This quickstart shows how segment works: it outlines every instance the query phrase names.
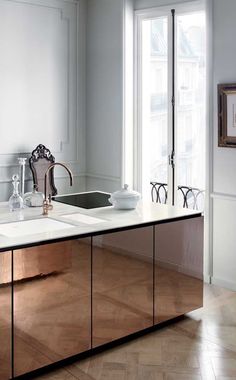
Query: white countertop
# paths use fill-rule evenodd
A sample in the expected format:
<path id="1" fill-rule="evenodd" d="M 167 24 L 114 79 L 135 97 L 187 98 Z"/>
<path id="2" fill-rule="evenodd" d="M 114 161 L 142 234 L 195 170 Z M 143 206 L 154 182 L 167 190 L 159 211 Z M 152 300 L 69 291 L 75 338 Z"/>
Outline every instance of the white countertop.
<path id="1" fill-rule="evenodd" d="M 42 216 L 42 208 L 28 208 L 10 213 L 7 202 L 0 202 L 0 251 L 17 248 L 53 240 L 75 236 L 92 234 L 110 230 L 152 223 L 160 223 L 164 221 L 194 216 L 201 212 L 185 209 L 181 209 L 172 206 L 140 201 L 136 210 L 115 210 L 113 206 L 94 209 L 89 210 L 64 204 L 57 202 L 53 202 L 53 210 L 49 212 L 48 217 Z M 37 225 L 38 222 L 24 223 L 27 227 L 22 234 L 18 231 L 14 237 L 4 236 L 4 232 L 7 228 L 6 223 L 18 222 L 23 221 L 49 218 L 64 223 L 69 223 L 69 229 L 68 227 L 51 231 L 50 230 L 39 233 L 32 233 L 30 226 L 34 224 Z M 85 216 L 89 216 L 97 219 L 88 218 L 87 221 Z M 80 221 L 76 220 L 79 216 Z M 44 223 L 40 222 L 41 226 Z"/>

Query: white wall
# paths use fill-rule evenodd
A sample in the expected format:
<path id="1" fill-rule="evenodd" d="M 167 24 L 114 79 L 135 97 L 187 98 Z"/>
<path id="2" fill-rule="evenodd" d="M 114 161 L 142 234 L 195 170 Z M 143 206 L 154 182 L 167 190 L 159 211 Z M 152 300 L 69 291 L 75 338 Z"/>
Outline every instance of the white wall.
<path id="1" fill-rule="evenodd" d="M 71 168 L 75 176 L 73 191 L 85 188 L 86 153 L 85 148 L 86 95 L 86 11 L 85 0 L 81 0 L 79 11 L 77 1 L 71 0 L 66 1 L 54 0 L 26 0 L 10 1 L 0 0 L 0 53 L 1 57 L 0 70 L 0 175 L 0 200 L 8 200 L 11 189 L 11 175 L 18 171 L 17 162 L 17 156 L 29 156 L 33 149 L 40 143 L 45 144 L 55 156 L 57 161 L 66 162 Z M 68 191 L 67 180 L 64 170 L 57 170 L 56 186 L 60 192 Z M 27 180 L 32 177 L 27 169 Z"/>
<path id="2" fill-rule="evenodd" d="M 234 44 L 234 37 L 236 34 L 236 25 L 235 21 L 236 7 L 236 0 L 230 0 L 225 1 L 219 0 L 214 0 L 213 7 L 213 29 L 214 33 L 213 38 L 214 43 L 213 48 L 213 88 L 214 108 L 213 117 L 214 121 L 213 160 L 213 238 L 213 282 L 236 290 L 236 197 L 236 149 L 232 148 L 218 148 L 217 123 L 217 83 L 236 83 L 236 50 Z"/>
<path id="3" fill-rule="evenodd" d="M 87 186 L 88 190 L 92 190 L 99 189 L 109 191 L 117 190 L 120 186 L 122 161 L 121 154 L 122 150 L 123 98 L 123 72 L 123 0 L 88 0 L 87 47 Z"/>
<path id="4" fill-rule="evenodd" d="M 230 0 L 225 1 L 219 0 L 213 0 L 213 28 L 212 32 L 213 48 L 213 55 L 211 72 L 213 77 L 213 82 L 211 90 L 213 101 L 213 115 L 210 115 L 210 119 L 213 119 L 213 126 L 210 125 L 210 135 L 212 139 L 209 144 L 213 146 L 213 151 L 210 159 L 212 170 L 210 181 L 210 188 L 212 200 L 210 219 L 211 241 L 211 248 L 212 264 L 210 268 L 212 276 L 212 282 L 236 290 L 236 261 L 235 257 L 236 253 L 236 180 L 236 149 L 218 147 L 217 92 L 217 83 L 229 83 L 236 82 L 236 52 L 233 41 L 236 31 L 235 15 L 236 13 L 236 0 Z M 178 0 L 135 0 L 135 9 L 139 9 L 183 2 Z"/>

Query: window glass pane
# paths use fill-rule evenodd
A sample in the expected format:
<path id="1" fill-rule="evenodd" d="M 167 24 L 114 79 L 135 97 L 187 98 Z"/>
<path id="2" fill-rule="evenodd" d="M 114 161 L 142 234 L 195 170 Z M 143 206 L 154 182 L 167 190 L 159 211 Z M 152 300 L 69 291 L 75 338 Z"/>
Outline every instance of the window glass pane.
<path id="1" fill-rule="evenodd" d="M 167 30 L 168 22 L 166 17 L 156 18 L 156 19 L 143 21 L 142 28 L 142 188 L 143 196 L 150 199 L 150 181 L 167 184 L 168 174 L 168 149 L 167 145 L 168 129 L 168 63 L 167 59 L 168 55 L 168 35 Z M 163 190 L 160 194 L 163 202 L 165 201 L 165 194 Z"/>
<path id="2" fill-rule="evenodd" d="M 198 192 L 198 190 L 190 191 L 187 188 L 205 189 L 205 130 L 206 124 L 205 115 L 206 109 L 205 105 L 206 101 L 206 92 L 205 88 L 206 78 L 206 63 L 205 40 L 205 13 L 203 12 L 181 15 L 176 15 L 177 27 L 177 93 L 176 112 L 177 126 L 176 130 L 177 134 L 177 159 L 176 163 L 177 177 L 177 185 L 184 188 L 178 190 L 178 205 L 183 206 L 185 200 L 190 208 L 203 208 L 203 194 Z M 188 195 L 184 198 L 183 193 Z"/>

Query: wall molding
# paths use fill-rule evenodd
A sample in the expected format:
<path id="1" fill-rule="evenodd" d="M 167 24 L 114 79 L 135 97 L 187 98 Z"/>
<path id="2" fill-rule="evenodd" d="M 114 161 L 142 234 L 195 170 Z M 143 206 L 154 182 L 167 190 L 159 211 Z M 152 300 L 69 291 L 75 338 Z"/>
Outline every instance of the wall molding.
<path id="1" fill-rule="evenodd" d="M 2 1 L 6 1 L 10 3 L 23 4 L 31 6 L 41 7 L 45 7 L 51 9 L 58 9 L 58 10 L 63 12 L 62 8 L 57 6 L 58 5 L 53 5 L 53 3 L 56 4 L 58 3 L 58 0 L 51 1 L 51 5 L 46 4 L 46 1 L 48 0 L 34 0 L 34 2 L 31 1 L 33 0 L 0 0 Z M 78 4 L 80 0 L 60 0 L 60 2 L 63 8 L 63 2 L 64 4 L 64 5 L 69 4 L 73 4 L 77 5 Z"/>
<path id="2" fill-rule="evenodd" d="M 235 195 L 233 194 L 221 193 L 215 192 L 210 194 L 210 197 L 214 199 L 218 199 L 232 201 L 236 201 L 236 193 Z"/>
<path id="3" fill-rule="evenodd" d="M 109 181 L 116 182 L 120 182 L 121 178 L 122 177 L 119 177 L 107 175 L 102 174 L 98 173 L 93 173 L 87 172 L 86 175 L 86 177 L 91 178 L 104 180 Z"/>
<path id="4" fill-rule="evenodd" d="M 73 178 L 86 178 L 86 174 L 82 173 L 77 174 L 73 175 Z M 57 180 L 69 178 L 68 177 L 65 173 L 65 175 L 59 175 L 55 176 L 56 181 Z M 4 180 L 0 180 L 0 184 L 8 183 L 12 183 L 12 179 L 2 179 Z M 32 178 L 27 178 L 26 177 L 25 182 L 31 182 L 32 180 Z"/>
<path id="5" fill-rule="evenodd" d="M 71 60 L 72 62 L 72 55 L 77 54 L 78 47 L 76 42 L 76 52 L 72 54 L 71 44 L 72 32 L 73 28 L 71 20 L 74 15 L 71 11 L 67 12 L 67 7 L 74 6 L 76 7 L 76 15 L 75 19 L 76 25 L 76 33 L 78 32 L 79 12 L 79 0 L 1 0 L 1 2 L 8 3 L 30 7 L 44 8 L 58 12 L 59 19 L 66 24 L 67 35 L 66 39 L 67 49 L 67 70 L 66 75 L 67 79 L 66 90 L 67 94 L 66 107 L 66 131 L 62 137 L 62 141 L 59 137 L 56 150 L 51 149 L 53 153 L 61 154 L 63 155 L 65 149 L 66 156 L 71 151 L 75 152 L 77 160 L 78 158 L 78 127 L 77 110 L 74 112 L 73 99 L 75 94 L 73 89 L 74 83 L 71 79 L 72 74 L 70 70 L 73 70 Z M 20 154 L 13 152 L 5 152 L 0 155 L 2 160 L 8 161 L 10 157 L 16 157 Z M 77 78 L 78 65 L 76 61 L 76 70 L 75 77 Z M 32 152 L 29 151 L 19 153 L 27 155 Z M 76 89 L 76 97 L 78 97 L 77 88 Z M 72 113 L 77 113 L 73 117 Z M 64 149 L 65 145 L 68 148 Z M 75 141 L 76 141 L 76 145 L 74 146 Z M 77 106 L 77 99 L 76 104 Z"/>
<path id="6" fill-rule="evenodd" d="M 11 183 L 12 181 L 11 177 L 14 173 L 18 173 L 19 171 L 19 164 L 17 163 L 7 163 L 5 164 L 0 164 L 0 179 L 1 177 L 0 183 Z M 63 162 L 67 165 L 69 166 L 72 171 L 74 177 L 86 177 L 86 172 L 82 171 L 80 171 L 80 163 L 77 161 L 70 161 L 64 160 Z M 67 176 L 63 169 L 59 167 L 58 168 L 57 173 L 54 178 L 66 178 Z M 31 181 L 32 179 L 31 173 L 29 168 L 29 164 L 26 164 L 26 170 L 25 181 Z"/>
<path id="7" fill-rule="evenodd" d="M 79 166 L 79 162 L 77 161 L 67 161 L 65 162 L 71 169 L 74 177 L 81 177 L 90 178 L 120 183 L 121 178 L 120 177 L 110 176 L 102 174 L 91 173 L 82 171 L 80 173 Z M 2 168 L 3 169 L 11 169 L 15 168 L 17 173 L 19 170 L 19 165 L 16 163 L 12 164 L 0 164 L 0 172 Z M 63 175 L 63 169 L 59 168 L 58 167 L 59 174 L 54 177 L 58 179 L 63 178 L 67 178 L 67 174 Z M 11 183 L 12 181 L 11 177 L 6 175 L 5 178 L 4 178 L 0 180 L 0 184 L 3 183 Z M 33 179 L 27 175 L 27 173 L 29 170 L 29 165 L 26 165 L 26 175 L 25 181 L 30 181 Z"/>
<path id="8" fill-rule="evenodd" d="M 19 165 L 16 161 L 15 163 L 0 163 L 0 168 L 18 167 L 19 167 Z M 66 161 L 66 164 L 69 165 L 78 165 L 79 163 L 79 161 Z M 23 157 L 24 154 L 20 153 L 17 157 Z M 26 164 L 26 167 L 29 167 L 29 164 Z"/>

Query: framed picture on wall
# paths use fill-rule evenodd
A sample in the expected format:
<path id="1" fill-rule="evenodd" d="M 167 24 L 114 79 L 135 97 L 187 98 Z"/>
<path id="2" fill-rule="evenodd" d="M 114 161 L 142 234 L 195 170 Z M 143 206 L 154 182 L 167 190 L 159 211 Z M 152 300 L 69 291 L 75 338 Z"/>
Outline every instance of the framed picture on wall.
<path id="1" fill-rule="evenodd" d="M 218 84 L 218 147 L 236 147 L 236 83 L 231 84 Z"/>

